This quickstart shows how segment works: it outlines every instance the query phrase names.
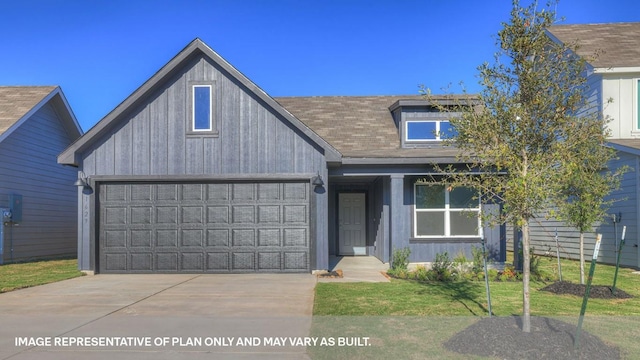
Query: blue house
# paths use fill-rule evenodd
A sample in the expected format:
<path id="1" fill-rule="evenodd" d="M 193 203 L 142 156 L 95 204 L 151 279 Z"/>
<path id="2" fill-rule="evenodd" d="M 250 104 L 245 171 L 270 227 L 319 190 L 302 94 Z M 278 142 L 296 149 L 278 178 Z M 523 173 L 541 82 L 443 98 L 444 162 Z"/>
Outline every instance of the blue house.
<path id="1" fill-rule="evenodd" d="M 431 262 L 437 253 L 448 252 L 452 257 L 462 252 L 470 256 L 472 246 L 479 246 L 479 212 L 496 210 L 483 208 L 468 189 L 450 189 L 440 183 L 434 164 L 455 164 L 457 149 L 441 145 L 449 129 L 448 114 L 438 112 L 434 104 L 418 96 L 312 97 L 273 98 L 197 38 L 57 158 L 60 163 L 78 167 L 79 269 L 103 273 L 192 272 L 196 273 L 261 272 L 307 272 L 327 269 L 331 255 L 372 256 L 389 263 L 394 249 L 410 247 L 412 262 Z M 504 228 L 484 229 L 495 259 L 504 260 L 505 240 Z M 444 97 L 433 100 L 445 106 L 453 99 Z"/>

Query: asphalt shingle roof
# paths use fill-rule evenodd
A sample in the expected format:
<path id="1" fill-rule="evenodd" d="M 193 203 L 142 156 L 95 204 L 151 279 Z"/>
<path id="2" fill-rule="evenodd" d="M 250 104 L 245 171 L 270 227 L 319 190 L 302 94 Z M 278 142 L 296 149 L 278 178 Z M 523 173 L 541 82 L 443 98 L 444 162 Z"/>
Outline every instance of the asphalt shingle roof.
<path id="1" fill-rule="evenodd" d="M 56 86 L 0 86 L 0 136 L 14 124 L 19 120 L 36 105 L 56 88 Z"/>
<path id="2" fill-rule="evenodd" d="M 585 57 L 591 65 L 597 68 L 622 67 L 632 67 L 639 66 L 640 52 L 640 22 L 634 22 L 632 23 L 583 24 L 567 25 L 559 25 L 550 27 L 549 32 L 559 40 L 566 44 L 576 42 L 579 44 L 578 55 Z M 588 60 L 596 54 L 598 54 L 595 59 Z"/>
<path id="3" fill-rule="evenodd" d="M 398 130 L 395 125 L 389 107 L 399 100 L 423 100 L 422 96 L 414 95 L 405 96 L 329 96 L 307 97 L 279 97 L 274 99 L 281 105 L 334 147 L 345 157 L 356 158 L 453 158 L 457 153 L 456 149 L 438 147 L 405 149 L 401 149 Z"/>

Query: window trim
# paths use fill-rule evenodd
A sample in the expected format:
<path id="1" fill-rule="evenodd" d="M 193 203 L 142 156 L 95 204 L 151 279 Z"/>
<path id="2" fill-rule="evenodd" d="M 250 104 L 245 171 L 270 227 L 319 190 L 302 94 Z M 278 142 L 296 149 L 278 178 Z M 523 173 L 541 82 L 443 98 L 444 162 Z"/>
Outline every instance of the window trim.
<path id="1" fill-rule="evenodd" d="M 429 142 L 440 142 L 444 140 L 441 136 L 440 130 L 442 122 L 447 122 L 451 123 L 449 119 L 443 119 L 441 120 L 434 119 L 423 120 L 404 120 L 404 143 Z M 419 123 L 422 122 L 435 123 L 435 130 L 434 139 L 409 139 L 409 123 Z"/>
<path id="2" fill-rule="evenodd" d="M 445 207 L 441 209 L 418 209 L 416 195 L 417 195 L 416 186 L 424 186 L 437 185 L 437 183 L 431 183 L 414 182 L 413 186 L 413 211 L 412 218 L 413 222 L 412 231 L 412 238 L 417 240 L 426 239 L 472 239 L 480 237 L 480 233 L 481 221 L 480 217 L 481 211 L 481 202 L 478 198 L 478 208 L 450 208 L 450 192 L 448 184 L 444 184 L 445 194 Z M 417 217 L 418 213 L 427 213 L 425 212 L 444 213 L 444 235 L 418 235 L 418 221 Z M 466 212 L 474 212 L 478 214 L 477 219 L 477 229 L 475 234 L 471 235 L 451 235 L 451 212 L 459 213 Z"/>
<path id="3" fill-rule="evenodd" d="M 640 78 L 633 78 L 633 100 L 632 102 L 634 106 L 633 112 L 634 124 L 634 128 L 635 132 L 640 132 Z"/>
<path id="4" fill-rule="evenodd" d="M 186 128 L 186 136 L 212 137 L 218 137 L 219 133 L 217 129 L 216 110 L 215 81 L 188 81 L 186 92 L 187 94 Z M 196 107 L 195 100 L 195 92 L 197 87 L 204 87 L 209 88 L 209 103 L 210 107 L 209 118 L 209 128 L 203 129 L 196 129 L 195 116 Z"/>

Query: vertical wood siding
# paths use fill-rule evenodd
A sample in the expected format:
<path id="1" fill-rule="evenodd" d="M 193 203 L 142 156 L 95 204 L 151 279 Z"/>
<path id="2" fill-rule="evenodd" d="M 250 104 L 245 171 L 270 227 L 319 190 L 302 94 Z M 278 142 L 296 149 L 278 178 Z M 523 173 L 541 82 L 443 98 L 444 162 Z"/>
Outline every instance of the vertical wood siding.
<path id="1" fill-rule="evenodd" d="M 5 261 L 10 260 L 10 232 L 13 239 L 14 260 L 48 256 L 75 255 L 77 247 L 76 235 L 77 231 L 77 189 L 73 184 L 78 176 L 75 168 L 57 164 L 56 158 L 72 141 L 60 121 L 52 105 L 46 104 L 7 138 L 0 143 L 0 207 L 8 207 L 8 194 L 19 194 L 23 196 L 23 221 L 18 225 L 14 225 L 11 230 L 5 226 L 4 257 Z"/>
<path id="2" fill-rule="evenodd" d="M 278 115 L 237 83 L 228 78 L 213 64 L 203 58 L 198 58 L 182 73 L 151 97 L 148 102 L 131 112 L 118 128 L 103 137 L 94 148 L 83 154 L 83 170 L 89 175 L 191 175 L 291 173 L 314 173 L 324 167 L 324 157 L 321 152 L 308 142 L 304 136 L 280 119 Z M 214 80 L 215 116 L 219 137 L 211 137 L 185 134 L 189 119 L 187 90 L 189 81 Z"/>
<path id="3" fill-rule="evenodd" d="M 605 116 L 609 117 L 611 121 L 608 125 L 612 132 L 611 138 L 628 138 L 632 137 L 632 132 L 638 133 L 634 119 L 634 111 L 637 107 L 637 97 L 633 96 L 637 93 L 634 89 L 635 83 L 633 76 L 622 76 L 618 75 L 602 75 L 602 110 Z M 610 98 L 612 103 L 607 103 Z"/>

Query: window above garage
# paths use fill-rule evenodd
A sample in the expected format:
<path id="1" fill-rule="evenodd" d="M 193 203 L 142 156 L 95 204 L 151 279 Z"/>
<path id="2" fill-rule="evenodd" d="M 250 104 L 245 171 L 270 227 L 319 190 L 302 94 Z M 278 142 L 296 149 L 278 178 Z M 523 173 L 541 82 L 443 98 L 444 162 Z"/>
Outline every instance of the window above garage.
<path id="1" fill-rule="evenodd" d="M 194 136 L 218 136 L 218 131 L 216 126 L 215 111 L 215 89 L 214 82 L 210 81 L 197 82 L 191 81 L 188 87 L 188 107 L 189 109 L 187 119 L 187 135 Z"/>
<path id="2" fill-rule="evenodd" d="M 455 129 L 453 128 L 448 120 L 410 120 L 404 122 L 405 126 L 405 137 L 404 141 L 407 142 L 435 141 L 439 141 L 450 138 L 456 135 Z"/>

